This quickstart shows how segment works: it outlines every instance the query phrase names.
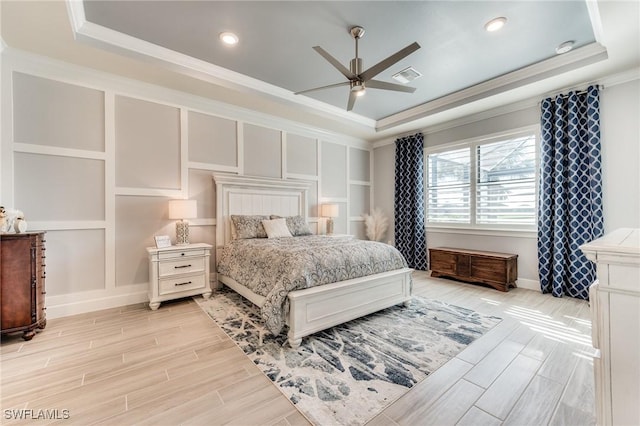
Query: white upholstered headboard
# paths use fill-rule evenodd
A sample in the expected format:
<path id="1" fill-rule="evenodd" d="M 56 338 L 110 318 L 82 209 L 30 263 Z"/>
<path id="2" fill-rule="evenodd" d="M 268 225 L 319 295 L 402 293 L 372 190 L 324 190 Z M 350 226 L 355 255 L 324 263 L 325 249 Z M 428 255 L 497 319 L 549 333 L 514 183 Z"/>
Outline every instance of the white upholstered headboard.
<path id="1" fill-rule="evenodd" d="M 309 182 L 269 178 L 243 176 L 218 173 L 214 173 L 213 178 L 216 185 L 216 247 L 220 248 L 231 239 L 231 232 L 230 215 L 273 215 L 287 216 L 300 215 L 307 219 L 307 205 Z"/>

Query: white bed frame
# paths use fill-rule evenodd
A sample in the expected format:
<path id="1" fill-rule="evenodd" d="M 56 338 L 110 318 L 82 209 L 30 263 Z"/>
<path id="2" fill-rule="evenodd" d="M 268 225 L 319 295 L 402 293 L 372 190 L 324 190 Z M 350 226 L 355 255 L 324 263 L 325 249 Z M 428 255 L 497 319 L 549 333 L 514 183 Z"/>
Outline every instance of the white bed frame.
<path id="1" fill-rule="evenodd" d="M 301 344 L 302 338 L 314 333 L 397 304 L 407 304 L 411 297 L 411 269 L 404 268 L 360 278 L 290 292 L 288 296 L 290 303 L 290 309 L 287 321 L 289 327 L 288 340 L 291 347 L 296 348 Z M 213 174 L 216 187 L 216 248 L 218 253 L 224 245 L 231 240 L 231 226 L 230 215 L 265 215 L 274 214 L 282 216 L 301 215 L 307 219 L 307 198 L 309 182 L 301 181 L 251 177 L 225 174 Z M 262 306 L 265 298 L 255 293 L 229 277 L 218 274 L 217 279 L 258 306 Z"/>

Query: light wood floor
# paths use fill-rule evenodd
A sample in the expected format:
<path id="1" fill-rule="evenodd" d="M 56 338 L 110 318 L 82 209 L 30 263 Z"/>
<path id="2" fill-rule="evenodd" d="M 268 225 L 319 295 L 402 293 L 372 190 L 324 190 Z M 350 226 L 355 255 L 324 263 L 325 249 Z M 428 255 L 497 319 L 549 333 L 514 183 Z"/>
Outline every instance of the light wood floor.
<path id="1" fill-rule="evenodd" d="M 36 420 L 32 423 L 97 424 L 127 425 L 132 424 L 173 425 L 177 424 L 298 425 L 309 423 L 191 299 L 162 304 L 157 312 L 142 304 L 52 320 L 31 342 L 24 342 L 19 335 L 3 337 L 1 348 L 1 424 L 24 424 L 13 419 L 14 414 L 45 415 L 44 410 L 56 420 Z M 507 293 L 444 279 L 432 279 L 424 272 L 415 272 L 413 293 L 502 317 L 501 323 L 382 412 L 369 425 L 480 425 L 484 424 L 541 425 L 586 425 L 595 424 L 589 312 L 587 302 L 566 298 L 561 299 L 518 288 Z"/>

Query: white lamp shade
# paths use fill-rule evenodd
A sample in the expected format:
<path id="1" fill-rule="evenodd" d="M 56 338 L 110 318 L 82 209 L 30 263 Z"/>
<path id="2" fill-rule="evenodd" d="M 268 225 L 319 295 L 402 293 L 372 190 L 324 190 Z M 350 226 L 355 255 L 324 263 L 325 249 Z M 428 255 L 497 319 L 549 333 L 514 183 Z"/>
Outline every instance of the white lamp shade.
<path id="1" fill-rule="evenodd" d="M 169 200 L 169 219 L 188 219 L 197 217 L 197 200 Z"/>
<path id="2" fill-rule="evenodd" d="M 321 216 L 324 217 L 338 217 L 339 215 L 339 205 L 337 204 L 323 204 L 321 207 Z"/>

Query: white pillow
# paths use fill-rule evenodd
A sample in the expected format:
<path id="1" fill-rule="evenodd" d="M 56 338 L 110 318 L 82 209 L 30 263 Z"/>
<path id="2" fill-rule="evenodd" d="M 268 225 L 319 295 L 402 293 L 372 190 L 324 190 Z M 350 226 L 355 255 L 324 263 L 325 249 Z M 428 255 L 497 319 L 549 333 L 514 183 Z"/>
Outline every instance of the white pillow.
<path id="1" fill-rule="evenodd" d="M 285 218 L 278 218 L 280 219 L 264 220 L 262 222 L 263 226 L 267 234 L 268 238 L 293 237 L 287 226 Z"/>

